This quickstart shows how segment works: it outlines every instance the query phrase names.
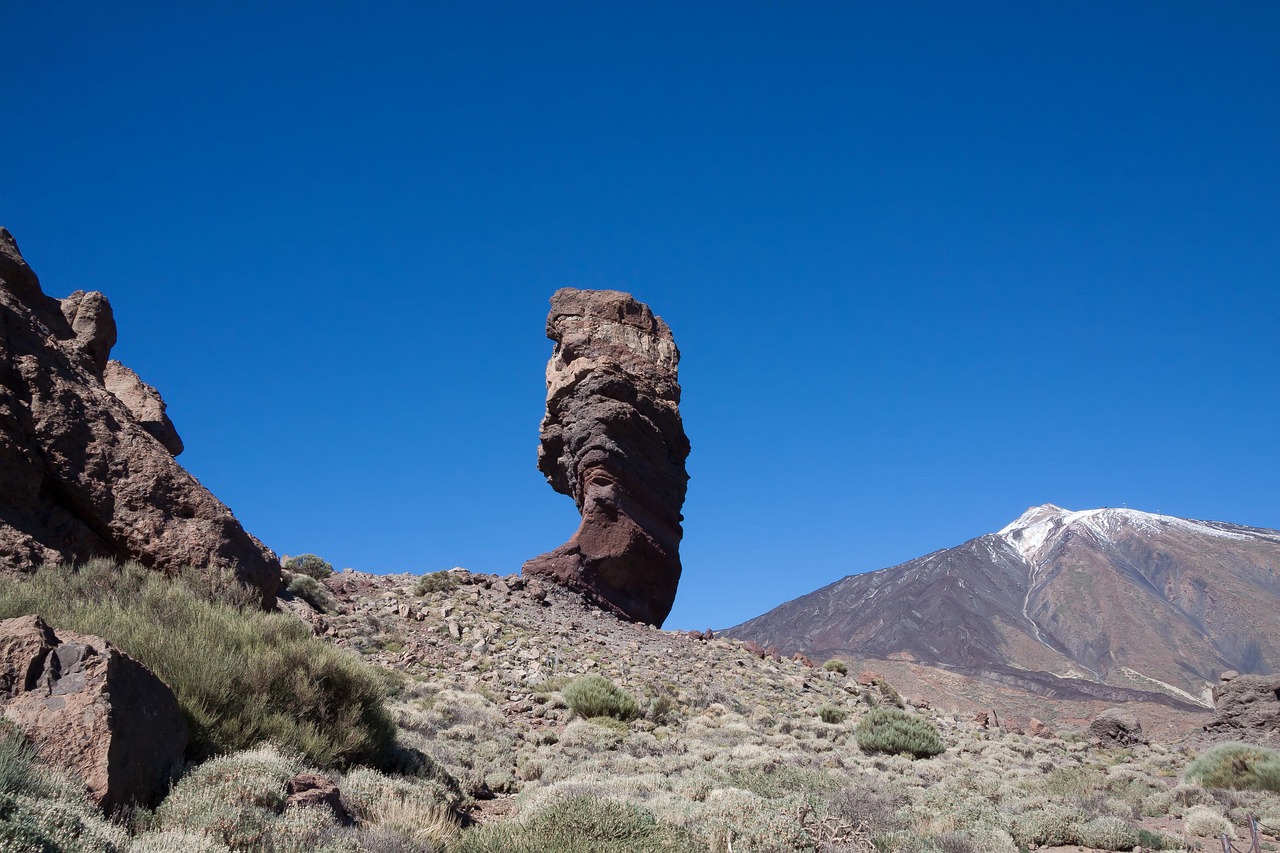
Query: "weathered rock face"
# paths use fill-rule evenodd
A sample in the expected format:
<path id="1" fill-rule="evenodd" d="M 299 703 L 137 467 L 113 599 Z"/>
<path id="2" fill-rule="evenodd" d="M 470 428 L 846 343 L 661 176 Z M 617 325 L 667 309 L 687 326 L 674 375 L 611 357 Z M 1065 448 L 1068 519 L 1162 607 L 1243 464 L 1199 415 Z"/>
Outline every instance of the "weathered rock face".
<path id="1" fill-rule="evenodd" d="M 136 561 L 157 569 L 172 569 L 184 566 L 233 568 L 240 579 L 261 590 L 265 603 L 272 603 L 281 577 L 275 556 L 242 528 L 231 512 L 173 459 L 183 446 L 166 414 L 159 394 L 123 365 L 108 359 L 117 334 L 110 305 L 101 293 L 77 291 L 61 302 L 45 295 L 8 231 L 0 228 L 0 567 L 25 570 L 47 563 L 83 562 L 96 557 Z"/>
<path id="2" fill-rule="evenodd" d="M 1205 728 L 1211 731 L 1228 731 L 1237 732 L 1241 735 L 1254 734 L 1280 738 L 1280 674 L 1264 675 L 1240 675 L 1224 673 L 1221 682 L 1214 689 L 1215 715 Z"/>
<path id="3" fill-rule="evenodd" d="M 147 669 L 100 638 L 66 631 L 57 636 L 39 617 L 30 616 L 0 621 L 0 674 L 9 689 L 0 698 L 3 713 L 31 740 L 45 760 L 83 780 L 93 801 L 108 813 L 128 803 L 154 804 L 180 769 L 189 734 L 172 691 Z"/>
<path id="4" fill-rule="evenodd" d="M 669 327 L 646 306 L 622 292 L 563 289 L 553 294 L 546 335 L 556 343 L 547 368 L 547 412 L 542 422 L 538 467 L 556 490 L 573 498 L 583 518 L 580 528 L 565 545 L 524 563 L 524 574 L 546 577 L 582 593 L 601 606 L 631 620 L 661 625 L 671 609 L 681 572 L 678 548 L 682 537 L 681 512 L 688 480 L 685 464 L 690 448 L 679 413 L 678 352 Z"/>
<path id="5" fill-rule="evenodd" d="M 1098 714 L 1091 722 L 1088 729 L 1091 742 L 1105 746 L 1126 746 L 1148 743 L 1137 715 L 1127 708 L 1117 707 L 1107 709 Z"/>

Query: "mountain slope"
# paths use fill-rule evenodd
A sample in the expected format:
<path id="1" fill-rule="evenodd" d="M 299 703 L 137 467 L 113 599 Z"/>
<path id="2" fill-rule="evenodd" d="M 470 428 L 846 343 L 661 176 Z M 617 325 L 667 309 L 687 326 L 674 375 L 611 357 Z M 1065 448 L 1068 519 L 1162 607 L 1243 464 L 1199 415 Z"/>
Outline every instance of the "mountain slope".
<path id="1" fill-rule="evenodd" d="M 1119 508 L 1072 512 L 1048 504 L 1030 509 L 1006 528 L 888 569 L 847 577 L 728 630 L 729 635 L 816 657 L 837 655 L 923 663 L 1048 696 L 1121 700 L 1155 693 L 1176 704 L 1208 702 L 1207 690 L 1221 671 L 1270 672 L 1280 668 L 1280 620 L 1274 617 L 1280 601 L 1280 532 L 1216 522 L 1194 521 Z"/>

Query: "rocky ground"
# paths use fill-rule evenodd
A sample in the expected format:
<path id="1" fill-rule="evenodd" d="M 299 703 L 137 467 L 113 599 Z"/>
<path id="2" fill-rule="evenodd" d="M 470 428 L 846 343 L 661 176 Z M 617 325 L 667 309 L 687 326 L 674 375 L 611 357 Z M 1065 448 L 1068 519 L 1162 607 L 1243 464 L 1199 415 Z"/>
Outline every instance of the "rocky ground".
<path id="1" fill-rule="evenodd" d="M 695 828 L 700 850 L 844 850 L 880 848 L 1013 851 L 1088 837 L 1094 849 L 1201 848 L 1222 832 L 1248 839 L 1248 815 L 1263 817 L 1262 850 L 1280 848 L 1280 795 L 1207 789 L 1183 781 L 1182 772 L 1204 743 L 1171 729 L 1149 744 L 1098 746 L 1082 728 L 1039 729 L 1040 737 L 985 724 L 907 693 L 903 706 L 938 727 L 947 751 L 928 759 L 866 754 L 856 744 L 855 727 L 872 707 L 900 702 L 892 683 L 853 669 L 846 675 L 809 662 L 764 657 L 741 642 L 623 622 L 551 584 L 454 570 L 428 576 L 337 573 L 327 580 L 322 612 L 298 600 L 283 602 L 321 634 L 394 675 L 395 708 L 406 742 L 432 756 L 458 778 L 467 796 L 460 809 L 464 823 L 490 824 L 528 820 L 561 796 L 582 794 L 636 804 L 664 824 Z M 629 723 L 577 718 L 560 690 L 587 672 L 602 675 L 638 698 L 641 717 Z"/>

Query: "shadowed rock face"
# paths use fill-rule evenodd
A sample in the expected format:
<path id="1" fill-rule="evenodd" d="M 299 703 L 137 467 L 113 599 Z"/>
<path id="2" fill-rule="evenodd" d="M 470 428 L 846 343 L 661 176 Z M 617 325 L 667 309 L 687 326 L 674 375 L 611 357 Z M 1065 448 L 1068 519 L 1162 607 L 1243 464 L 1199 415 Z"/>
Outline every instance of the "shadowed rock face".
<path id="1" fill-rule="evenodd" d="M 8 231 L 0 228 L 0 567 L 27 570 L 46 563 L 85 562 L 95 557 L 135 561 L 162 570 L 184 567 L 233 568 L 240 579 L 262 591 L 264 603 L 273 604 L 281 573 L 273 554 L 242 528 L 231 512 L 173 459 L 183 445 L 166 414 L 161 396 L 124 365 L 108 360 L 117 332 L 110 305 L 101 293 L 78 291 L 62 301 L 46 296 Z"/>
<path id="2" fill-rule="evenodd" d="M 542 423 L 538 466 L 555 490 L 572 497 L 582 515 L 581 527 L 565 545 L 523 564 L 526 575 L 543 576 L 583 593 L 601 606 L 631 620 L 661 625 L 671 609 L 681 572 L 678 548 L 682 537 L 681 514 L 688 478 L 684 465 L 690 448 L 679 413 L 678 352 L 669 327 L 645 305 L 619 291 L 588 291 L 565 288 L 553 294 L 546 335 L 556 344 L 547 369 L 547 412 Z"/>

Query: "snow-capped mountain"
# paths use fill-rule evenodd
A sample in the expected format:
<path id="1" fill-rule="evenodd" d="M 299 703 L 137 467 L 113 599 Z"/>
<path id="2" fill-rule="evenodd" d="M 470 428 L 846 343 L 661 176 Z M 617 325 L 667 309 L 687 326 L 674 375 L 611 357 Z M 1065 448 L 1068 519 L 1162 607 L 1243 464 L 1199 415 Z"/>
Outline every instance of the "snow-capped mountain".
<path id="1" fill-rule="evenodd" d="M 1273 672 L 1280 668 L 1280 531 L 1109 508 L 1074 512 L 1048 504 L 1032 508 L 1002 530 L 891 568 L 849 576 L 728 630 L 726 634 L 819 659 L 834 655 L 922 664 L 1049 697 L 1118 701 L 1136 699 L 1185 706 L 1208 704 L 1208 689 L 1222 671 Z"/>

